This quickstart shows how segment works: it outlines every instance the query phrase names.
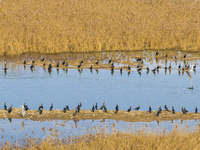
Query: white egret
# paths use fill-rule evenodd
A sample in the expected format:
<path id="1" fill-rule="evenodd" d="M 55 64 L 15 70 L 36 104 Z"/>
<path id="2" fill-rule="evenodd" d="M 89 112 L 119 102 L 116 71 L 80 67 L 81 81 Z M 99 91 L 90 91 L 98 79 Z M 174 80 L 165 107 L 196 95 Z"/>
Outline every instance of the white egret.
<path id="1" fill-rule="evenodd" d="M 26 116 L 25 115 L 25 112 L 24 107 L 25 106 L 21 105 L 22 111 L 22 117 Z"/>

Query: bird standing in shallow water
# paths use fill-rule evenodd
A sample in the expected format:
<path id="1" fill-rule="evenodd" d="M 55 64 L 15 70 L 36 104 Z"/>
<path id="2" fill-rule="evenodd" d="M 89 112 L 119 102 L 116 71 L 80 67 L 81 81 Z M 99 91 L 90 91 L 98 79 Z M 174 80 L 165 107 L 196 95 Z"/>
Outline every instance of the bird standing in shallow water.
<path id="1" fill-rule="evenodd" d="M 53 109 L 53 102 L 50 107 L 49 111 L 52 111 Z"/>
<path id="2" fill-rule="evenodd" d="M 5 101 L 4 104 L 4 110 L 7 110 L 7 107 Z"/>
<path id="3" fill-rule="evenodd" d="M 12 103 L 11 106 L 8 110 L 8 113 L 11 113 L 12 111 Z"/>

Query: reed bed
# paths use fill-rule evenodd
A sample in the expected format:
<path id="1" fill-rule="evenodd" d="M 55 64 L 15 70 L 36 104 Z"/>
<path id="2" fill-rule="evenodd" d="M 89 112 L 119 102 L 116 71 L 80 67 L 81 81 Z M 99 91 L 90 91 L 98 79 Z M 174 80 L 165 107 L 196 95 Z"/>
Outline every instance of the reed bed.
<path id="1" fill-rule="evenodd" d="M 108 149 L 112 150 L 119 149 L 142 149 L 155 150 L 166 149 L 164 150 L 173 149 L 199 149 L 200 147 L 199 127 L 197 126 L 193 131 L 188 129 L 188 127 L 182 128 L 175 125 L 173 131 L 169 132 L 165 129 L 161 132 L 154 131 L 150 131 L 148 126 L 145 127 L 138 130 L 133 131 L 132 127 L 127 127 L 127 131 L 117 131 L 115 127 L 116 124 L 113 123 L 113 128 L 111 132 L 107 130 L 108 128 L 95 127 L 86 130 L 89 132 L 85 135 L 74 137 L 70 137 L 60 138 L 57 133 L 58 131 L 50 129 L 52 131 L 51 135 L 46 137 L 41 140 L 34 138 L 30 138 L 24 139 L 24 145 L 20 146 L 15 143 L 15 144 L 7 142 L 3 144 L 3 149 L 44 149 L 42 150 L 49 149 L 47 150 L 54 149 L 82 149 L 87 150 L 92 149 Z"/>
<path id="2" fill-rule="evenodd" d="M 164 0 L 108 0 L 50 0 L 0 0 L 0 16 L 1 20 L 0 25 L 0 55 L 16 55 L 33 52 L 46 54 L 66 52 L 85 52 L 114 51 L 119 50 L 123 51 L 151 49 L 176 49 L 188 51 L 198 51 L 200 48 L 200 2 L 197 0 L 172 0 L 168 1 Z"/>

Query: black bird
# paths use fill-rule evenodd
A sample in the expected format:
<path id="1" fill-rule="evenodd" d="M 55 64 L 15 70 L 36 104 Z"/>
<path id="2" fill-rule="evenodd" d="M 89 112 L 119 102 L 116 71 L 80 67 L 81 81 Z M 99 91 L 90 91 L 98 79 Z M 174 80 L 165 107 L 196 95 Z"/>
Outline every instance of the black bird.
<path id="1" fill-rule="evenodd" d="M 164 105 L 165 111 L 169 111 L 167 106 L 165 105 L 167 104 Z"/>
<path id="2" fill-rule="evenodd" d="M 45 63 L 42 65 L 45 66 Z"/>
<path id="3" fill-rule="evenodd" d="M 156 70 L 156 68 L 152 69 L 153 72 L 157 71 Z"/>
<path id="4" fill-rule="evenodd" d="M 44 57 L 40 60 L 43 61 L 44 61 Z"/>
<path id="5" fill-rule="evenodd" d="M 137 105 L 139 106 L 134 109 L 138 111 L 140 109 L 140 105 Z"/>
<path id="6" fill-rule="evenodd" d="M 181 64 L 179 64 L 178 68 L 181 69 Z"/>
<path id="7" fill-rule="evenodd" d="M 34 61 L 33 59 L 32 64 L 36 62 Z"/>
<path id="8" fill-rule="evenodd" d="M 97 61 L 96 63 L 98 66 L 99 61 Z"/>
<path id="9" fill-rule="evenodd" d="M 149 71 L 149 67 L 147 65 L 147 71 Z"/>
<path id="10" fill-rule="evenodd" d="M 159 116 L 160 112 L 158 109 L 156 117 L 157 116 Z"/>
<path id="11" fill-rule="evenodd" d="M 138 67 L 137 71 L 141 71 L 143 69 L 139 68 Z"/>
<path id="12" fill-rule="evenodd" d="M 112 60 L 110 59 L 108 63 L 111 63 Z"/>
<path id="13" fill-rule="evenodd" d="M 5 101 L 4 104 L 4 110 L 7 110 L 7 107 Z"/>
<path id="14" fill-rule="evenodd" d="M 58 60 L 56 67 L 59 67 L 59 62 Z"/>
<path id="15" fill-rule="evenodd" d="M 102 106 L 101 105 L 100 109 L 103 110 L 105 106 L 105 101 Z"/>
<path id="16" fill-rule="evenodd" d="M 126 111 L 129 112 L 131 111 L 131 105 L 130 108 Z"/>
<path id="17" fill-rule="evenodd" d="M 42 113 L 43 108 L 41 107 L 40 106 L 39 113 L 39 114 L 43 114 Z"/>
<path id="18" fill-rule="evenodd" d="M 94 109 L 95 111 L 94 105 L 92 105 L 92 112 L 94 112 Z"/>
<path id="19" fill-rule="evenodd" d="M 66 107 L 66 110 L 70 111 L 68 110 L 70 110 L 68 104 Z"/>
<path id="20" fill-rule="evenodd" d="M 198 109 L 196 105 L 195 112 L 196 114 L 198 111 Z"/>
<path id="21" fill-rule="evenodd" d="M 168 68 L 171 69 L 171 62 Z"/>
<path id="22" fill-rule="evenodd" d="M 30 67 L 30 69 L 33 69 L 34 67 L 33 63 Z"/>
<path id="23" fill-rule="evenodd" d="M 167 53 L 165 56 L 166 57 L 168 57 Z"/>
<path id="24" fill-rule="evenodd" d="M 80 111 L 80 107 L 78 105 L 77 110 L 78 114 Z"/>
<path id="25" fill-rule="evenodd" d="M 66 107 L 64 107 L 63 110 L 64 113 L 66 113 Z"/>
<path id="26" fill-rule="evenodd" d="M 83 62 L 83 58 L 81 62 L 82 64 Z"/>
<path id="27" fill-rule="evenodd" d="M 149 107 L 149 112 L 150 114 L 152 110 L 150 104 Z"/>
<path id="28" fill-rule="evenodd" d="M 63 66 L 65 63 L 65 59 L 62 64 Z"/>
<path id="29" fill-rule="evenodd" d="M 158 110 L 160 114 L 162 111 L 161 106 L 160 105 Z"/>
<path id="30" fill-rule="evenodd" d="M 24 60 L 23 64 L 25 65 L 26 64 L 26 60 Z"/>
<path id="31" fill-rule="evenodd" d="M 165 70 L 167 70 L 167 67 L 165 65 Z"/>
<path id="32" fill-rule="evenodd" d="M 97 104 L 96 102 L 95 108 L 97 111 L 98 108 Z"/>
<path id="33" fill-rule="evenodd" d="M 79 66 L 78 64 L 78 68 L 82 67 L 81 66 L 81 62 Z"/>
<path id="34" fill-rule="evenodd" d="M 158 51 L 157 50 L 156 55 L 158 55 Z"/>
<path id="35" fill-rule="evenodd" d="M 8 110 L 8 113 L 11 113 L 12 111 L 12 103 L 11 106 Z"/>
<path id="36" fill-rule="evenodd" d="M 52 111 L 53 109 L 53 102 L 50 107 L 49 111 Z"/>
<path id="37" fill-rule="evenodd" d="M 92 70 L 92 64 L 91 67 L 88 69 Z"/>
<path id="38" fill-rule="evenodd" d="M 30 110 L 28 107 L 29 106 L 25 104 L 27 103 L 24 103 L 24 107 L 25 111 Z"/>
<path id="39" fill-rule="evenodd" d="M 118 106 L 118 104 L 116 104 L 116 108 L 114 113 L 117 113 L 119 109 Z"/>
<path id="40" fill-rule="evenodd" d="M 185 53 L 184 58 L 186 58 L 186 54 Z"/>
<path id="41" fill-rule="evenodd" d="M 130 70 L 131 69 L 129 65 L 128 66 L 128 70 Z"/>
<path id="42" fill-rule="evenodd" d="M 82 107 L 82 103 L 81 101 L 79 107 Z"/>
<path id="43" fill-rule="evenodd" d="M 112 66 L 111 70 L 112 74 L 114 72 L 114 68 Z"/>
<path id="44" fill-rule="evenodd" d="M 185 108 L 184 106 L 184 111 L 187 112 L 189 111 L 185 109 Z"/>
<path id="45" fill-rule="evenodd" d="M 122 66 L 120 69 L 120 73 L 122 73 Z"/>
<path id="46" fill-rule="evenodd" d="M 183 108 L 182 106 L 181 109 L 184 115 L 185 113 L 186 115 L 186 112 Z"/>
<path id="47" fill-rule="evenodd" d="M 172 113 L 175 114 L 175 110 L 173 105 L 172 108 Z"/>
<path id="48" fill-rule="evenodd" d="M 104 112 L 108 113 L 107 112 L 107 109 L 105 105 L 104 107 Z"/>
<path id="49" fill-rule="evenodd" d="M 43 104 L 41 103 L 38 109 L 39 112 L 41 108 L 42 110 L 43 108 Z"/>
<path id="50" fill-rule="evenodd" d="M 73 116 L 77 116 L 76 115 L 78 112 L 77 108 L 76 110 L 73 114 Z"/>

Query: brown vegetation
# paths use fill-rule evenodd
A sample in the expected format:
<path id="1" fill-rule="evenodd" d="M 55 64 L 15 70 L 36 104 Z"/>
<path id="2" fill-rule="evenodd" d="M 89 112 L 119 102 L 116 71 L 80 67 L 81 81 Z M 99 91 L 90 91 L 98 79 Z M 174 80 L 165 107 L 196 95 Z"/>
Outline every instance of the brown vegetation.
<path id="1" fill-rule="evenodd" d="M 113 128 L 111 132 L 108 131 L 107 128 L 101 128 L 94 127 L 90 129 L 88 127 L 86 135 L 70 138 L 72 137 L 59 138 L 58 134 L 55 134 L 59 131 L 52 131 L 52 134 L 39 142 L 34 138 L 30 138 L 24 139 L 25 143 L 22 147 L 17 144 L 10 143 L 8 142 L 3 145 L 4 149 L 10 149 L 10 147 L 14 149 L 41 149 L 45 150 L 56 149 L 82 149 L 86 150 L 101 149 L 101 150 L 108 149 L 114 150 L 119 149 L 127 150 L 130 149 L 159 150 L 163 149 L 167 150 L 178 149 L 193 149 L 198 150 L 200 147 L 199 126 L 193 131 L 189 131 L 187 127 L 182 129 L 177 126 L 176 125 L 171 132 L 167 132 L 165 128 L 162 132 L 152 131 L 148 131 L 149 127 L 147 126 L 139 130 L 135 130 L 130 127 L 126 127 L 127 131 L 121 131 L 123 132 L 116 131 L 115 125 L 113 122 Z"/>
<path id="2" fill-rule="evenodd" d="M 164 0 L 117 0 L 119 1 L 113 0 L 108 1 L 104 0 L 50 0 L 2 0 L 0 3 L 0 16 L 1 20 L 0 25 L 0 55 L 17 55 L 30 52 L 45 53 L 76 52 L 110 51 L 119 50 L 123 50 L 160 49 L 177 49 L 193 51 L 199 50 L 200 36 L 200 2 L 193 0 L 172 0 L 168 1 Z"/>

